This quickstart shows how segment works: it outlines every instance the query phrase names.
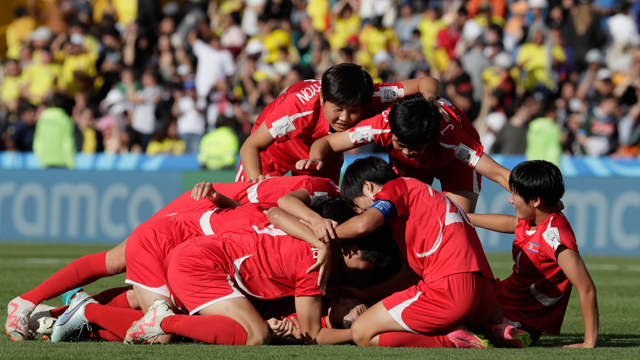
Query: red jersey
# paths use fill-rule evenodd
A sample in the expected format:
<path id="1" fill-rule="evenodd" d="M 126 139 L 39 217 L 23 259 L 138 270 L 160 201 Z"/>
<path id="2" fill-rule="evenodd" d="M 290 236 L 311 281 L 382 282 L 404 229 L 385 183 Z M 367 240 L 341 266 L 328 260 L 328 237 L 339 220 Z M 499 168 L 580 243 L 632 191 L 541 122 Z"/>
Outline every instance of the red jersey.
<path id="1" fill-rule="evenodd" d="M 321 89 L 321 80 L 304 80 L 292 85 L 264 109 L 259 116 L 254 126 L 253 132 L 264 122 L 269 132 L 273 137 L 275 142 L 261 153 L 264 168 L 267 161 L 277 161 L 282 174 L 291 171 L 297 174 L 312 174 L 314 170 L 296 170 L 295 165 L 298 160 L 309 158 L 309 150 L 314 141 L 331 133 L 332 129 L 325 118 L 319 96 Z M 380 112 L 400 98 L 404 97 L 404 90 L 401 82 L 388 84 L 374 83 L 374 93 L 370 102 L 363 111 L 361 118 L 365 119 Z M 340 162 L 339 166 L 335 166 L 337 173 L 330 177 L 337 182 L 339 178 L 339 172 L 343 159 L 341 154 L 326 162 Z"/>
<path id="2" fill-rule="evenodd" d="M 384 147 L 390 155 L 390 163 L 397 162 L 415 169 L 410 175 L 431 184 L 430 178 L 435 177 L 442 168 L 458 161 L 462 161 L 472 167 L 476 165 L 484 151 L 480 142 L 478 133 L 463 112 L 455 107 L 447 100 L 439 97 L 438 101 L 449 114 L 450 118 L 449 122 L 441 120 L 440 127 L 440 134 L 437 141 L 432 141 L 418 159 L 410 159 L 402 155 L 401 151 L 394 148 L 392 142 L 392 133 L 389 124 L 388 117 L 391 107 L 388 108 L 381 113 L 371 118 L 362 121 L 350 129 L 350 140 L 356 147 L 371 143 L 375 143 Z M 406 175 L 399 171 L 400 176 Z"/>
<path id="3" fill-rule="evenodd" d="M 466 215 L 453 201 L 423 182 L 412 178 L 399 178 L 386 183 L 374 197 L 375 200 L 385 200 L 393 203 L 397 213 L 387 220 L 393 231 L 394 238 L 406 263 L 418 274 L 422 274 L 425 283 L 429 283 L 453 274 L 480 271 L 485 278 L 493 279 L 493 275 L 476 232 Z"/>
<path id="4" fill-rule="evenodd" d="M 277 202 L 279 198 L 287 194 L 300 189 L 306 189 L 311 196 L 312 206 L 318 205 L 327 200 L 340 196 L 340 188 L 330 179 L 308 176 L 287 176 L 285 177 L 272 177 L 257 183 L 242 182 L 228 183 L 214 183 L 213 186 L 216 191 L 244 205 L 253 203 L 265 208 L 277 207 Z M 191 199 L 191 189 L 153 215 L 151 219 L 161 218 L 172 214 L 204 210 L 213 210 L 215 206 L 209 200 L 202 198 L 198 201 Z"/>
<path id="5" fill-rule="evenodd" d="M 552 334 L 559 334 L 571 292 L 571 284 L 557 262 L 556 251 L 559 245 L 564 246 L 571 250 L 578 252 L 575 236 L 568 221 L 560 211 L 552 214 L 533 230 L 529 221 L 519 220 L 515 233 L 515 238 L 512 251 L 514 261 L 513 272 L 508 278 L 500 282 L 497 291 L 497 301 L 505 310 L 517 314 L 517 320 L 535 329 Z"/>
<path id="6" fill-rule="evenodd" d="M 317 285 L 318 273 L 314 272 L 307 274 L 306 270 L 315 263 L 318 255 L 318 249 L 304 242 L 290 236 L 283 231 L 268 223 L 263 223 L 259 225 L 254 225 L 250 228 L 207 237 L 197 237 L 189 240 L 190 245 L 198 248 L 203 261 L 210 262 L 223 268 L 242 292 L 251 297 L 265 300 L 293 296 L 323 296 L 323 290 Z M 172 253 L 166 260 L 165 269 L 172 260 Z"/>

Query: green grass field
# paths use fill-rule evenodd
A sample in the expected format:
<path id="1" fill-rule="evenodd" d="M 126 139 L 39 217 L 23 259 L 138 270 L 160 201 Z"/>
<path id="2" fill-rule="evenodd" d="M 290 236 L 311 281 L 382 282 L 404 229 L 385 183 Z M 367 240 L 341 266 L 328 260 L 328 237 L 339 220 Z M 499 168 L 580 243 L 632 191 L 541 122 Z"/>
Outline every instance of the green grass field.
<path id="1" fill-rule="evenodd" d="M 200 344 L 181 344 L 158 346 L 128 346 L 118 343 L 90 341 L 51 344 L 42 340 L 19 342 L 14 342 L 4 335 L 0 336 L 0 359 L 149 359 L 259 358 L 264 359 L 362 359 L 385 358 L 420 359 L 431 358 L 472 359 L 550 359 L 563 358 L 590 359 L 594 358 L 627 359 L 640 359 L 640 258 L 584 257 L 597 287 L 600 313 L 600 334 L 597 349 L 559 349 L 557 345 L 581 342 L 583 338 L 583 328 L 577 293 L 573 291 L 560 337 L 544 335 L 536 347 L 523 350 L 513 349 L 471 350 L 445 349 L 416 349 L 360 348 L 351 345 L 335 346 L 271 346 L 249 347 L 216 346 Z M 6 319 L 6 305 L 12 298 L 30 289 L 75 258 L 86 254 L 106 250 L 105 246 L 45 244 L 0 243 L 0 304 L 2 311 L 0 318 L 3 324 Z M 496 277 L 504 278 L 510 273 L 512 261 L 509 254 L 488 254 Z M 106 288 L 124 285 L 124 275 L 118 275 L 85 287 L 88 292 L 97 293 Z M 60 297 L 48 302 L 52 305 L 61 305 Z"/>

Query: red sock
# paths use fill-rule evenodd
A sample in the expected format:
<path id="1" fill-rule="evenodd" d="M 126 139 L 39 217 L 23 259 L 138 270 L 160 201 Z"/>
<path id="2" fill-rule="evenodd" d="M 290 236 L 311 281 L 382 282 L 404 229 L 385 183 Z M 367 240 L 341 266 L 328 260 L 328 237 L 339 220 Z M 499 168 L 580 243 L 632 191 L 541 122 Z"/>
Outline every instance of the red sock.
<path id="1" fill-rule="evenodd" d="M 38 304 L 45 300 L 51 299 L 62 294 L 67 291 L 93 282 L 101 278 L 109 276 L 106 267 L 106 250 L 105 252 L 97 253 L 84 256 L 77 259 L 57 272 L 33 289 L 21 295 L 22 299 L 30 301 L 35 304 Z"/>
<path id="2" fill-rule="evenodd" d="M 108 289 L 92 297 L 98 302 L 103 305 L 114 307 L 125 308 L 131 308 L 127 298 L 127 292 L 130 288 L 127 286 L 123 287 L 115 288 Z"/>
<path id="3" fill-rule="evenodd" d="M 239 323 L 227 317 L 214 315 L 206 316 L 175 315 L 164 318 L 161 324 L 162 329 L 167 333 L 174 334 L 211 344 L 226 345 L 245 345 L 247 340 L 247 332 Z"/>
<path id="4" fill-rule="evenodd" d="M 90 323 L 95 324 L 111 333 L 122 341 L 126 335 L 127 330 L 131 327 L 132 323 L 143 317 L 143 312 L 139 310 L 127 309 L 95 304 L 88 304 L 85 309 L 85 317 Z"/>
<path id="5" fill-rule="evenodd" d="M 446 335 L 425 335 L 406 332 L 389 332 L 380 334 L 379 339 L 379 347 L 410 347 L 433 348 L 437 347 L 448 348 L 456 347 L 454 345 Z"/>
<path id="6" fill-rule="evenodd" d="M 50 310 L 50 313 L 51 317 L 56 318 L 60 317 L 63 313 L 67 310 L 68 306 L 63 306 Z"/>

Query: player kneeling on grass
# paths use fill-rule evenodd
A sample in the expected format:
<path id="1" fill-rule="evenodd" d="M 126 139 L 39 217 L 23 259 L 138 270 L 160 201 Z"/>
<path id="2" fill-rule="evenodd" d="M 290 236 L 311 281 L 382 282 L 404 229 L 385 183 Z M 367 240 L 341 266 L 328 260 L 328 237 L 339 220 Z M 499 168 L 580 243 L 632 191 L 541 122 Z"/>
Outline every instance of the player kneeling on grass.
<path id="1" fill-rule="evenodd" d="M 390 225 L 396 243 L 400 249 L 405 264 L 422 277 L 420 281 L 407 289 L 400 273 L 375 288 L 386 290 L 368 298 L 388 296 L 367 310 L 352 325 L 353 340 L 361 346 L 451 347 L 482 348 L 491 347 L 487 340 L 470 332 L 464 325 L 474 328 L 482 326 L 489 318 L 493 304 L 493 275 L 475 230 L 464 213 L 449 199 L 426 184 L 411 178 L 399 178 L 388 163 L 377 157 L 368 157 L 357 160 L 346 169 L 342 185 L 343 198 L 361 213 L 336 228 L 336 233 L 339 239 L 357 238 L 369 233 L 386 222 Z"/>
<path id="2" fill-rule="evenodd" d="M 565 190 L 562 175 L 557 166 L 545 161 L 527 161 L 518 165 L 512 170 L 509 181 L 511 192 L 509 200 L 515 211 L 515 216 L 495 214 L 469 214 L 469 218 L 475 226 L 504 233 L 515 233 L 512 252 L 515 263 L 514 272 L 506 279 L 502 281 L 497 280 L 495 285 L 497 302 L 492 315 L 492 321 L 511 324 L 529 333 L 534 343 L 538 340 L 542 333 L 559 334 L 569 300 L 572 285 L 578 289 L 585 330 L 585 339 L 583 343 L 565 346 L 591 348 L 596 346 L 599 325 L 596 289 L 588 271 L 579 253 L 574 233 L 568 221 L 556 206 L 563 195 Z"/>

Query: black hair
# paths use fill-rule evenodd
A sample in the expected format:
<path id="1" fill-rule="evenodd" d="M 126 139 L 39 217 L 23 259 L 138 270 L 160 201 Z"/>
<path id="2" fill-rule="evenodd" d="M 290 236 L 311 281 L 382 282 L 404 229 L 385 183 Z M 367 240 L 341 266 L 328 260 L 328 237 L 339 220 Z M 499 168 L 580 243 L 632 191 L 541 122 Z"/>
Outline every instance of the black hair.
<path id="1" fill-rule="evenodd" d="M 380 157 L 372 156 L 356 159 L 346 170 L 342 182 L 341 191 L 342 189 L 342 197 L 346 203 L 353 205 L 356 198 L 363 196 L 362 188 L 365 181 L 369 181 L 376 184 L 383 185 L 389 181 L 397 178 L 398 176 L 390 165 Z"/>
<path id="2" fill-rule="evenodd" d="M 388 119 L 391 130 L 399 142 L 405 145 L 421 145 L 429 143 L 432 139 L 437 139 L 442 115 L 438 104 L 434 98 L 427 99 L 421 94 L 414 94 L 405 97 L 397 101 L 392 107 L 389 113 Z"/>
<path id="3" fill-rule="evenodd" d="M 18 18 L 29 15 L 27 9 L 23 6 L 18 6 L 14 8 L 14 17 L 17 18 Z"/>
<path id="4" fill-rule="evenodd" d="M 547 161 L 541 160 L 524 161 L 517 165 L 512 171 L 509 180 L 509 188 L 516 194 L 522 197 L 527 204 L 539 197 L 546 206 L 555 206 L 564 194 L 565 188 L 562 174 L 559 168 L 555 165 Z"/>
<path id="5" fill-rule="evenodd" d="M 356 246 L 360 251 L 360 260 L 366 261 L 375 266 L 379 266 L 383 267 L 392 261 L 393 257 L 398 251 L 394 241 L 391 229 L 385 222 L 373 231 L 359 238 L 351 239 L 339 240 L 341 248 Z"/>
<path id="6" fill-rule="evenodd" d="M 337 198 L 329 201 L 324 202 L 319 205 L 314 207 L 312 210 L 319 214 L 324 218 L 333 220 L 341 224 L 352 218 L 355 214 L 351 207 L 347 203 L 341 199 Z"/>
<path id="7" fill-rule="evenodd" d="M 321 88 L 323 100 L 328 101 L 337 105 L 351 107 L 359 105 L 363 106 L 369 103 L 374 92 L 373 81 L 371 77 L 361 66 L 350 63 L 343 63 L 331 67 L 323 74 Z"/>

